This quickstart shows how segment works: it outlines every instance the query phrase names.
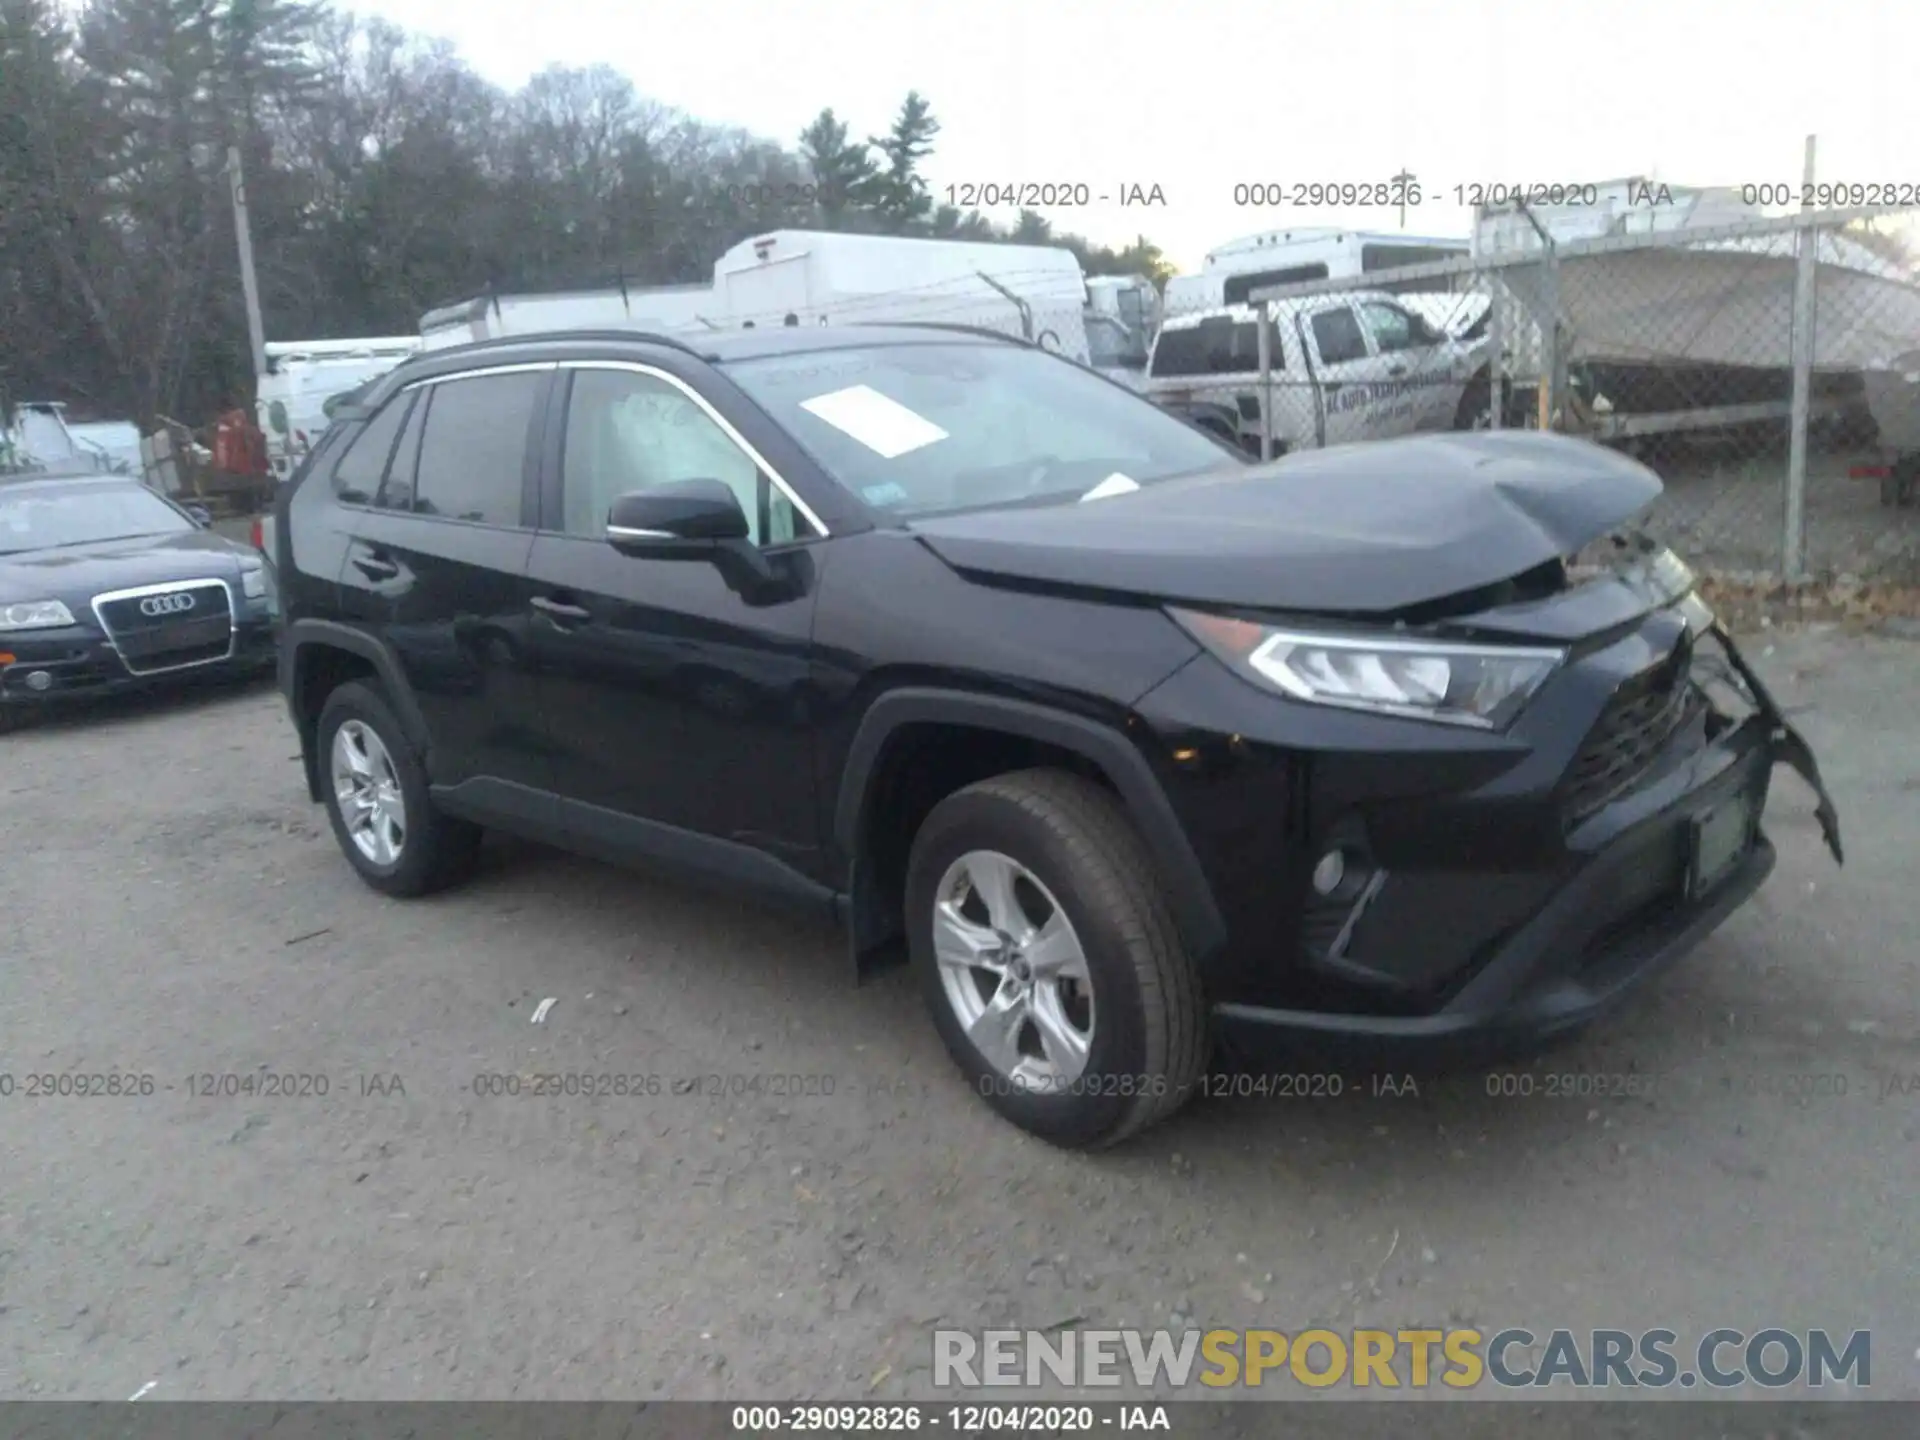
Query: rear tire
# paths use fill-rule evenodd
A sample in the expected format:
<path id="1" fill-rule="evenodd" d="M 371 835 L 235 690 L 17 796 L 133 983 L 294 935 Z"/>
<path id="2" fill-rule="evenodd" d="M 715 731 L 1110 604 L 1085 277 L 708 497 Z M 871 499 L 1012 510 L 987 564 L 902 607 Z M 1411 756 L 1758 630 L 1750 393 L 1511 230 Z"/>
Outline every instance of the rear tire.
<path id="1" fill-rule="evenodd" d="M 332 690 L 324 704 L 317 727 L 316 742 L 325 805 L 340 849 L 365 883 L 384 894 L 407 899 L 445 889 L 468 878 L 476 866 L 483 831 L 477 825 L 439 813 L 429 797 L 425 772 L 384 694 L 373 685 L 351 681 Z M 363 804 L 345 797 L 358 794 Z"/>
<path id="2" fill-rule="evenodd" d="M 1491 429 L 1492 412 L 1492 390 L 1490 376 L 1482 370 L 1469 380 L 1457 405 L 1453 425 L 1454 431 L 1474 431 Z"/>
<path id="3" fill-rule="evenodd" d="M 927 818 L 913 841 L 906 886 L 909 945 L 937 1030 L 975 1092 L 1013 1124 L 1062 1147 L 1093 1149 L 1114 1144 L 1169 1116 L 1193 1096 L 1209 1055 L 1210 1039 L 1201 979 L 1181 944 L 1147 852 L 1115 797 L 1093 782 L 1062 771 L 1029 769 L 976 783 L 943 800 Z M 999 969 L 954 963 L 957 936 L 1006 936 L 1021 927 L 1038 928 L 1040 944 L 998 952 Z M 985 894 L 1002 861 L 1025 898 L 1014 926 L 987 924 Z M 1076 946 L 1083 980 L 1046 991 L 1042 955 L 1058 955 L 1045 938 L 1064 936 Z M 1023 987 L 1037 1016 L 996 1032 L 986 1012 Z M 1078 1073 L 1056 1063 L 1062 1014 L 1082 1035 Z M 984 861 L 987 886 L 975 886 L 969 868 Z M 970 1005 L 982 1011 L 971 1027 L 962 1013 Z M 965 999 L 965 985 L 976 984 L 977 1002 Z M 1025 981 L 1016 973 L 1032 956 Z"/>

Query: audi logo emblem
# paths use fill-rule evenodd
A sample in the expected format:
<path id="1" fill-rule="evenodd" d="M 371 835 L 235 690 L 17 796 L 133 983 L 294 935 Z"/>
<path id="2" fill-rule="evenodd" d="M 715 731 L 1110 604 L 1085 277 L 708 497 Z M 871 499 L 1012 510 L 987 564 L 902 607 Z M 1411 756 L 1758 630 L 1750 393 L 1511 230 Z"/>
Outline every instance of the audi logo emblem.
<path id="1" fill-rule="evenodd" d="M 139 603 L 140 612 L 151 617 L 158 617 L 186 612 L 194 608 L 196 601 L 191 593 L 179 592 L 145 597 Z"/>

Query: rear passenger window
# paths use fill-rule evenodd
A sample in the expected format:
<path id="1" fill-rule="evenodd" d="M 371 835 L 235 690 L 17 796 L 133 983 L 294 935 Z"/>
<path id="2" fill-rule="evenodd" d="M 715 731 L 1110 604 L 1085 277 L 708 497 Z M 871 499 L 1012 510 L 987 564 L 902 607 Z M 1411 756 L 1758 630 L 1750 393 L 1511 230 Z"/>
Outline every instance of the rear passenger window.
<path id="1" fill-rule="evenodd" d="M 416 513 L 513 528 L 522 524 L 523 479 L 529 427 L 546 375 L 542 372 L 506 374 L 451 380 L 429 387 L 411 509 Z"/>
<path id="2" fill-rule="evenodd" d="M 332 482 L 336 496 L 345 503 L 366 505 L 371 503 L 380 489 L 387 462 L 411 396 L 397 396 L 380 410 L 351 442 L 335 467 Z"/>
<path id="3" fill-rule="evenodd" d="M 1317 347 L 1323 364 L 1336 364 L 1366 358 L 1368 351 L 1358 321 L 1350 308 L 1343 306 L 1314 314 L 1312 324 Z"/>

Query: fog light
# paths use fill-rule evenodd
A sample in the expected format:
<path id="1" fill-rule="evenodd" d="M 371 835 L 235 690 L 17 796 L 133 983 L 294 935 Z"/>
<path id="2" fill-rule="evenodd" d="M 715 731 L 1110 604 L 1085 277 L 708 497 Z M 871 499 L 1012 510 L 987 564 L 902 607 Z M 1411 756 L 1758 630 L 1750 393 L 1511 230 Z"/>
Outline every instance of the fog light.
<path id="1" fill-rule="evenodd" d="M 33 670 L 26 675 L 24 683 L 28 689 L 38 692 L 45 692 L 53 686 L 54 678 L 50 672 L 43 670 Z"/>
<path id="2" fill-rule="evenodd" d="M 1312 883 L 1316 892 L 1323 896 L 1331 895 L 1340 885 L 1345 876 L 1346 866 L 1343 852 L 1338 849 L 1327 851 L 1318 861 L 1312 873 Z"/>

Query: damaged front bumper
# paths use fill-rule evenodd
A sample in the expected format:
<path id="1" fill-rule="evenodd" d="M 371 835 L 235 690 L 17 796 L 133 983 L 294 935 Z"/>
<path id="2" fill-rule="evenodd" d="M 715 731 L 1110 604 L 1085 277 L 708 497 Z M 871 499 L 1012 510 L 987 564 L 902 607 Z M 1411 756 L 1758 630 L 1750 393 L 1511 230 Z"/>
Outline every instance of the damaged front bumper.
<path id="1" fill-rule="evenodd" d="M 1439 1066 L 1522 1055 L 1582 1028 L 1699 943 L 1754 894 L 1775 866 L 1775 851 L 1760 825 L 1774 765 L 1785 764 L 1812 789 L 1823 837 L 1836 862 L 1844 861 L 1839 819 L 1814 755 L 1722 626 L 1714 621 L 1707 629 L 1736 676 L 1750 714 L 1730 720 L 1703 747 L 1653 782 L 1613 802 L 1592 822 L 1579 866 L 1431 1008 L 1417 1014 L 1226 1003 L 1214 1006 L 1215 1033 L 1230 1060 L 1260 1066 L 1365 1060 L 1377 1065 Z M 1378 921 L 1405 944 L 1418 945 L 1420 916 L 1403 909 Z M 1471 889 L 1472 879 L 1456 875 L 1453 882 Z"/>
<path id="2" fill-rule="evenodd" d="M 1778 704 L 1722 625 L 1715 621 L 1712 631 L 1740 678 L 1759 715 L 1770 726 L 1769 745 L 1774 759 L 1787 765 L 1800 775 L 1816 796 L 1816 814 L 1825 841 L 1837 864 L 1844 864 L 1844 850 L 1840 833 L 1838 813 L 1820 775 L 1817 762 L 1808 743 L 1786 719 Z"/>

